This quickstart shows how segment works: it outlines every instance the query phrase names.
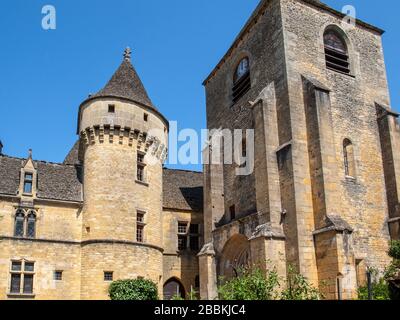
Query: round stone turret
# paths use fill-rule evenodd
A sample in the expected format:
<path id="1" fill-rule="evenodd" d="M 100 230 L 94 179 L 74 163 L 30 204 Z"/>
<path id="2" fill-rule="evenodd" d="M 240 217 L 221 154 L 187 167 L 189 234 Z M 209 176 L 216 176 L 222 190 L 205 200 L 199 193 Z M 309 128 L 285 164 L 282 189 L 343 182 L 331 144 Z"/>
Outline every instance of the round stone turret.
<path id="1" fill-rule="evenodd" d="M 109 284 L 103 277 L 103 273 L 108 272 L 108 279 L 111 272 L 114 280 L 141 277 L 149 278 L 158 284 L 161 292 L 163 271 L 162 260 L 162 163 L 166 154 L 168 137 L 168 123 L 152 104 L 143 85 L 130 61 L 130 51 L 127 50 L 121 65 L 106 86 L 98 93 L 91 96 L 81 104 L 79 111 L 78 131 L 81 139 L 81 148 L 80 157 L 84 167 L 83 183 L 84 193 L 84 203 L 82 211 L 82 298 L 87 299 L 105 298 Z M 104 287 L 104 292 L 99 292 L 98 287 Z"/>

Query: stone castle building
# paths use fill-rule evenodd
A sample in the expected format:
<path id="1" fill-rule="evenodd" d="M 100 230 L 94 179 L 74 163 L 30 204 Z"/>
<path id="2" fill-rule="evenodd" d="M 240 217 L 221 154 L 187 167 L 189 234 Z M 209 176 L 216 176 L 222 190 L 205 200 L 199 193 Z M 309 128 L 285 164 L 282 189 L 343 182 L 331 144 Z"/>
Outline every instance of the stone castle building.
<path id="1" fill-rule="evenodd" d="M 0 299 L 107 299 L 107 288 L 112 280 L 142 277 L 152 279 L 166 299 L 177 292 L 184 294 L 194 287 L 204 299 L 216 298 L 219 276 L 232 277 L 240 266 L 256 264 L 264 268 L 275 267 L 284 278 L 291 263 L 330 299 L 349 299 L 355 297 L 357 287 L 365 282 L 365 269 L 370 266 L 381 270 L 390 262 L 386 253 L 389 241 L 400 237 L 400 127 L 397 114 L 391 110 L 381 39 L 383 31 L 358 19 L 353 27 L 343 22 L 344 15 L 316 0 L 262 0 L 228 51 L 204 82 L 207 99 L 207 125 L 209 129 L 254 129 L 255 139 L 254 171 L 246 176 L 236 175 L 237 164 L 212 163 L 204 165 L 204 173 L 165 169 L 162 165 L 168 140 L 168 122 L 152 103 L 130 61 L 130 53 L 126 51 L 123 62 L 104 89 L 84 101 L 79 107 L 78 130 L 79 139 L 62 164 L 34 161 L 31 154 L 25 160 L 0 154 Z M 205 153 L 212 156 L 222 154 L 222 147 L 205 149 Z"/>

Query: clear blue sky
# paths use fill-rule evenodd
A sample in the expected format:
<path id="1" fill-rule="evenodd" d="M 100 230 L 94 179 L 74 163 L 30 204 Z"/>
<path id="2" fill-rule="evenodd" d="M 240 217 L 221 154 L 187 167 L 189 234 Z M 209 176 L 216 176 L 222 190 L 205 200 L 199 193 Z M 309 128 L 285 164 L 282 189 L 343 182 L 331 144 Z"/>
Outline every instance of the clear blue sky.
<path id="1" fill-rule="evenodd" d="M 104 86 L 121 61 L 123 49 L 127 46 L 133 48 L 133 61 L 154 103 L 169 120 L 178 120 L 180 128 L 205 128 L 205 94 L 201 83 L 225 52 L 257 4 L 259 0 L 108 0 L 45 0 L 0 0 L 0 32 L 1 36 L 0 65 L 0 138 L 5 145 L 4 152 L 12 156 L 26 157 L 28 148 L 33 148 L 34 158 L 55 162 L 61 162 L 77 138 L 76 133 L 77 108 L 89 93 L 94 93 Z M 357 8 L 359 18 L 385 29 L 384 46 L 393 108 L 400 110 L 399 78 L 400 20 L 398 16 L 400 5 L 397 0 L 324 0 L 328 4 L 339 10 L 343 5 L 352 4 Z M 44 31 L 41 27 L 41 8 L 48 3 L 57 8 L 57 31 Z M 201 169 L 201 166 L 189 166 L 188 169 Z"/>

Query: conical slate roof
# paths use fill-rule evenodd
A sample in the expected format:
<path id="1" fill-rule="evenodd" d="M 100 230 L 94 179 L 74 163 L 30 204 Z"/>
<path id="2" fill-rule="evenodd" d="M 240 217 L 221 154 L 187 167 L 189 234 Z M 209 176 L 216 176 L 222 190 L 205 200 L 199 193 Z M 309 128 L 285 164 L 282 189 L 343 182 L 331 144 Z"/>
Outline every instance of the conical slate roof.
<path id="1" fill-rule="evenodd" d="M 125 52 L 123 61 L 117 70 L 109 81 L 104 88 L 90 98 L 105 97 L 112 97 L 123 98 L 131 100 L 152 108 L 155 109 L 146 91 L 146 90 L 130 60 L 130 52 L 129 47 Z"/>

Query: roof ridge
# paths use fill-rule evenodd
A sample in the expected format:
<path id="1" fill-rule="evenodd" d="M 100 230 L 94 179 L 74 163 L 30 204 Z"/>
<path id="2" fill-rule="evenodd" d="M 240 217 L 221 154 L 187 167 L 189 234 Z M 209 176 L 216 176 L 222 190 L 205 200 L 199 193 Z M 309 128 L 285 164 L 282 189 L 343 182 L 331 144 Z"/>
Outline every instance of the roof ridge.
<path id="1" fill-rule="evenodd" d="M 79 166 L 81 165 L 75 164 L 66 164 L 57 162 L 53 162 L 44 160 L 37 160 L 33 159 L 31 160 L 35 163 L 40 163 L 53 165 L 68 166 L 72 167 Z M 10 159 L 25 161 L 29 159 L 27 158 L 23 158 L 12 156 L 7 155 L 3 154 L 0 154 L 0 157 L 2 157 Z"/>
<path id="2" fill-rule="evenodd" d="M 190 170 L 186 169 L 177 169 L 164 167 L 163 170 L 178 171 L 185 172 L 196 173 L 203 174 L 203 171 Z"/>

